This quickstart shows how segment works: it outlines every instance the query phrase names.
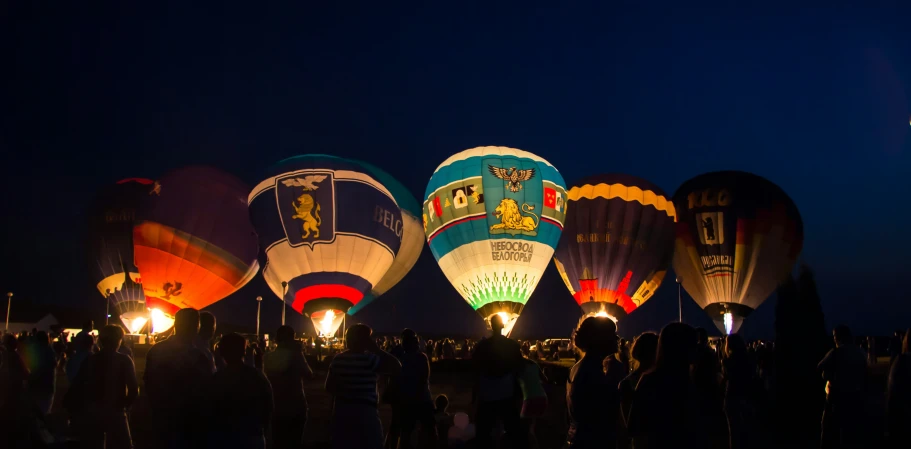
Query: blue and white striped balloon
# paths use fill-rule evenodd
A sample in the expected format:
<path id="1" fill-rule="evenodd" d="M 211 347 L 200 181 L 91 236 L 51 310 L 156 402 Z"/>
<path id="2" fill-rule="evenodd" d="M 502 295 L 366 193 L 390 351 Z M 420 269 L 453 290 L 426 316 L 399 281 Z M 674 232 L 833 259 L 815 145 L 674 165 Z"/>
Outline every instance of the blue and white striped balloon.
<path id="1" fill-rule="evenodd" d="M 268 260 L 263 275 L 270 288 L 296 311 L 309 315 L 321 333 L 334 333 L 337 327 L 321 329 L 313 315 L 331 310 L 337 316 L 358 305 L 384 277 L 395 259 L 402 244 L 404 225 L 401 212 L 392 193 L 363 165 L 354 161 L 326 155 L 304 155 L 283 160 L 269 170 L 265 179 L 258 184 L 249 195 L 250 216 Z M 282 282 L 288 282 L 287 294 L 282 293 Z M 339 320 L 325 319 L 327 323 Z"/>

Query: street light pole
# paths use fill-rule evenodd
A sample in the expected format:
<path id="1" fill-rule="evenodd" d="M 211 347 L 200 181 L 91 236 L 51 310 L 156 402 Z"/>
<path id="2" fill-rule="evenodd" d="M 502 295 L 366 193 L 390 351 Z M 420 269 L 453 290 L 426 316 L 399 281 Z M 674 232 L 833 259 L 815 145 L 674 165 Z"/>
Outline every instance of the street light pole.
<path id="1" fill-rule="evenodd" d="M 262 296 L 258 296 L 256 297 L 257 305 L 256 328 L 256 332 L 257 340 L 259 339 L 260 327 L 260 312 L 261 306 Z"/>
<path id="2" fill-rule="evenodd" d="M 678 286 L 678 322 L 682 323 L 682 293 L 681 286 L 682 278 L 678 276 L 677 278 L 676 276 L 676 282 Z"/>
<path id="3" fill-rule="evenodd" d="M 282 283 L 283 293 L 281 300 L 282 304 L 282 318 L 281 323 L 283 327 L 285 324 L 285 308 L 286 310 L 285 298 L 287 294 L 287 282 L 283 281 Z"/>
<path id="4" fill-rule="evenodd" d="M 11 304 L 11 299 L 13 295 L 12 291 L 7 293 L 8 301 L 8 306 L 7 310 L 6 319 L 5 331 L 8 332 L 9 328 L 9 320 Z"/>

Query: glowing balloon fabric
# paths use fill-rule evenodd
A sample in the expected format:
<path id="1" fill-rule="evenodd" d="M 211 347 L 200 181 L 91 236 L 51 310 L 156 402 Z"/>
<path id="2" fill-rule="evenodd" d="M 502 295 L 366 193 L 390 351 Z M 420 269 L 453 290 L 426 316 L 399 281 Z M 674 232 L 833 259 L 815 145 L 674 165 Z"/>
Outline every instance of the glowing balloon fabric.
<path id="1" fill-rule="evenodd" d="M 726 333 L 736 332 L 746 317 L 768 297 L 787 276 L 800 253 L 803 240 L 803 224 L 797 207 L 782 189 L 764 178 L 745 172 L 728 171 L 703 174 L 685 182 L 673 196 L 678 216 L 676 249 L 673 260 L 673 266 L 685 289 L 702 308 L 712 317 L 719 329 Z"/>
<path id="2" fill-rule="evenodd" d="M 365 166 L 353 161 L 325 155 L 304 155 L 283 160 L 269 170 L 265 179 L 255 186 L 248 198 L 250 216 L 266 254 L 267 264 L 263 274 L 268 285 L 279 297 L 283 297 L 281 282 L 288 282 L 288 290 L 283 299 L 296 311 L 308 314 L 329 310 L 347 311 L 361 302 L 381 280 L 392 265 L 402 243 L 404 225 L 401 212 L 392 194 Z"/>
<path id="3" fill-rule="evenodd" d="M 632 312 L 652 296 L 663 280 L 673 252 L 676 214 L 673 203 L 661 189 L 647 181 L 636 177 L 618 174 L 595 175 L 581 180 L 568 190 L 565 228 L 554 257 L 555 264 L 568 288 L 586 315 L 605 314 L 617 321 Z"/>
<path id="4" fill-rule="evenodd" d="M 153 186 L 153 180 L 139 178 L 128 178 L 103 188 L 99 193 L 90 209 L 89 216 L 89 241 L 88 246 L 92 271 L 96 286 L 102 295 L 113 304 L 118 314 L 130 332 L 138 332 L 148 317 L 139 271 L 134 265 L 133 256 L 133 229 L 137 207 Z"/>
<path id="5" fill-rule="evenodd" d="M 444 161 L 433 174 L 425 192 L 422 219 L 429 246 L 445 275 L 468 303 L 487 321 L 495 313 L 507 318 L 507 332 L 519 316 L 552 256 L 563 229 L 566 194 L 564 180 L 557 170 L 545 160 L 531 153 L 506 147 L 480 147 L 460 152 Z"/>
<path id="6" fill-rule="evenodd" d="M 347 312 L 352 315 L 396 285 L 403 279 L 416 263 L 424 246 L 424 235 L 421 220 L 421 208 L 411 192 L 393 177 L 381 169 L 363 161 L 356 161 L 367 169 L 369 173 L 387 188 L 393 196 L 401 212 L 403 224 L 402 242 L 397 254 L 391 266 L 384 276 L 362 300 Z"/>
<path id="7" fill-rule="evenodd" d="M 249 190 L 240 180 L 225 172 L 209 167 L 188 167 L 172 171 L 149 188 L 146 199 L 139 210 L 133 235 L 134 241 L 135 262 L 141 273 L 146 297 L 151 301 L 159 300 L 163 312 L 173 315 L 176 309 L 190 307 L 202 309 L 235 292 L 255 276 L 259 268 L 256 259 L 258 248 L 255 234 L 249 220 L 246 205 L 246 195 Z"/>

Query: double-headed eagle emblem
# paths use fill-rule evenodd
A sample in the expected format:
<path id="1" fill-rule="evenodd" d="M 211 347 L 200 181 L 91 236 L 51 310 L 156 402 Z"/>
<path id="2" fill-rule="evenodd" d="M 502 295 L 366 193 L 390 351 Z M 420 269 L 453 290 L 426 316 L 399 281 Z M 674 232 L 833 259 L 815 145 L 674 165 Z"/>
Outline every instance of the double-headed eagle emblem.
<path id="1" fill-rule="evenodd" d="M 516 167 L 512 167 L 506 169 L 489 165 L 489 170 L 492 175 L 507 182 L 508 187 L 511 192 L 519 192 L 522 188 L 521 182 L 528 181 L 535 175 L 535 168 L 525 169 L 517 169 Z"/>

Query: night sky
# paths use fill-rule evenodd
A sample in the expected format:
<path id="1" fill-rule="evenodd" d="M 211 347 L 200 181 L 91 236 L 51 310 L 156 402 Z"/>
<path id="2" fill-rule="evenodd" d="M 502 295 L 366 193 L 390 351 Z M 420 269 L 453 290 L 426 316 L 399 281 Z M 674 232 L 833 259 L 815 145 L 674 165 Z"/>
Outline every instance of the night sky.
<path id="1" fill-rule="evenodd" d="M 400 179 L 420 200 L 432 171 L 450 154 L 479 145 L 505 145 L 531 151 L 554 163 L 568 183 L 594 173 L 621 172 L 647 178 L 671 193 L 685 180 L 702 172 L 726 169 L 746 170 L 768 178 L 786 190 L 802 212 L 806 238 L 801 260 L 816 271 L 828 327 L 845 322 L 861 334 L 883 334 L 911 325 L 911 296 L 907 279 L 911 147 L 908 86 L 911 81 L 911 9 L 819 8 L 811 10 L 634 8 L 601 1 L 599 7 L 555 8 L 472 6 L 472 2 L 426 2 L 402 7 L 396 2 L 287 2 L 297 6 L 279 7 L 272 2 L 226 2 L 204 7 L 181 2 L 125 2 L 113 8 L 90 3 L 23 1 L 0 8 L 3 59 L 0 128 L 3 239 L 0 290 L 16 292 L 13 300 L 104 307 L 85 262 L 85 210 L 97 188 L 125 177 L 158 177 L 170 168 L 203 163 L 232 172 L 252 185 L 265 167 L 295 154 L 326 153 L 370 161 Z M 451 287 L 426 248 L 415 268 L 400 285 L 362 311 L 358 318 L 383 332 L 411 326 L 420 332 L 481 334 L 483 322 Z M 580 312 L 551 264 L 516 327 L 516 335 L 567 335 Z M 263 326 L 274 328 L 280 315 L 279 301 L 259 279 L 211 308 L 223 322 L 254 325 L 256 295 L 264 295 Z M 659 327 L 677 316 L 677 285 L 668 280 L 653 299 L 619 325 L 624 335 Z M 749 337 L 772 336 L 774 297 L 757 310 L 741 330 Z M 713 327 L 700 310 L 684 295 L 686 322 Z"/>

